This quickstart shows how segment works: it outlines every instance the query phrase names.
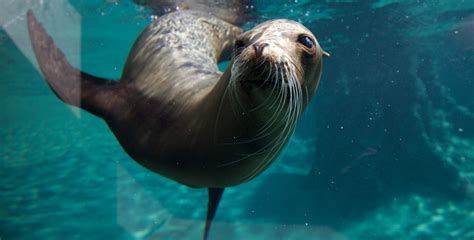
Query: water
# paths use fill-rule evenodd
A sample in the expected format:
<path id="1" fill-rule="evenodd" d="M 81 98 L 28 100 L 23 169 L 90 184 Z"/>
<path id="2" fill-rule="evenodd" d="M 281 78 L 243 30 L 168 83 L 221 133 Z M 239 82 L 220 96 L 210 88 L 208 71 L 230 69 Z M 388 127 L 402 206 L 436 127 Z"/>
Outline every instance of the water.
<path id="1" fill-rule="evenodd" d="M 247 29 L 266 19 L 288 18 L 300 21 L 313 31 L 326 51 L 333 55 L 325 61 L 321 85 L 290 143 L 275 163 L 259 177 L 248 183 L 228 189 L 224 195 L 211 232 L 211 239 L 470 239 L 474 236 L 474 63 L 474 1 L 324 1 L 304 1 L 264 0 L 254 4 L 259 16 L 245 25 Z M 0 41 L 0 239 L 197 239 L 201 237 L 207 201 L 207 191 L 187 188 L 150 172 L 129 159 L 102 121 L 85 112 L 67 107 L 52 94 L 31 62 L 25 25 L 21 24 L 25 7 L 24 3 L 4 0 L 2 5 Z M 51 12 L 40 18 L 73 63 L 90 73 L 110 78 L 119 78 L 128 51 L 136 37 L 152 18 L 149 11 L 128 1 L 75 1 L 47 1 L 41 8 Z M 35 9 L 40 1 L 26 5 Z"/>

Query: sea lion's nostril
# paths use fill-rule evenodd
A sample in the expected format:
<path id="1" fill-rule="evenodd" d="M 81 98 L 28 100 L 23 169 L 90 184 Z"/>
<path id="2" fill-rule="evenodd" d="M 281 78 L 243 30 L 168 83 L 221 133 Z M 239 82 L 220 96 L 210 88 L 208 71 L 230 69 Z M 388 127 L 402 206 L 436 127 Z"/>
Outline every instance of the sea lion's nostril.
<path id="1" fill-rule="evenodd" d="M 263 49 L 270 44 L 267 43 L 257 43 L 253 44 L 253 45 L 255 52 L 255 56 L 256 58 L 260 58 L 262 56 L 263 50 Z"/>

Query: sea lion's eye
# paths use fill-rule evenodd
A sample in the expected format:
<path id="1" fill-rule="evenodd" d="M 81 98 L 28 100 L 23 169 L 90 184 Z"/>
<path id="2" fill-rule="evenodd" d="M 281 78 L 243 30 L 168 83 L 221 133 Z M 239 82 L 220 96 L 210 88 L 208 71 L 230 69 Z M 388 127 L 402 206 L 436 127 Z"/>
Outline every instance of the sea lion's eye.
<path id="1" fill-rule="evenodd" d="M 313 40 L 308 36 L 304 35 L 300 35 L 298 38 L 298 42 L 310 49 L 313 48 L 314 44 Z"/>

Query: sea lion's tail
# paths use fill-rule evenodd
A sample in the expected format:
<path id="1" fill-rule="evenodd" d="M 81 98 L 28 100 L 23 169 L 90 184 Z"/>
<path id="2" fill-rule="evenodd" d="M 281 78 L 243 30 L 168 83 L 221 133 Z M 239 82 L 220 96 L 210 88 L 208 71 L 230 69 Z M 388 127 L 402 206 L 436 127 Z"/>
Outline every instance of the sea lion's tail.
<path id="1" fill-rule="evenodd" d="M 82 108 L 98 116 L 105 118 L 115 104 L 117 99 L 113 91 L 117 86 L 118 81 L 109 80 L 93 76 L 83 72 L 71 66 L 65 56 L 56 45 L 51 37 L 37 20 L 32 11 L 30 9 L 27 14 L 28 22 L 28 29 L 33 48 L 40 68 L 51 89 L 61 100 L 68 104 Z"/>

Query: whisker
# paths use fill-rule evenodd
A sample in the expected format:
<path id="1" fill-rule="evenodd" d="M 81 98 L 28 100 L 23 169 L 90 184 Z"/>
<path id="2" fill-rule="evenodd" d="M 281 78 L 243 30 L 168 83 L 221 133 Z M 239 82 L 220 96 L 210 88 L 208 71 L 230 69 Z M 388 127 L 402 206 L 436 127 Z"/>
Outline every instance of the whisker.
<path id="1" fill-rule="evenodd" d="M 242 144 L 254 142 L 267 137 L 272 136 L 264 145 L 252 153 L 243 155 L 236 159 L 219 165 L 219 167 L 227 167 L 263 154 L 264 156 L 254 169 L 241 178 L 248 181 L 257 175 L 270 164 L 289 139 L 296 127 L 297 121 L 301 115 L 304 105 L 304 101 L 303 89 L 298 80 L 301 70 L 293 64 L 291 59 L 285 59 L 284 63 L 275 63 L 265 66 L 263 73 L 267 73 L 266 76 L 259 75 L 266 80 L 263 82 L 274 81 L 273 86 L 269 94 L 262 103 L 251 109 L 251 111 L 256 111 L 264 108 L 272 111 L 272 114 L 258 131 L 255 137 L 241 141 L 230 143 L 233 144 Z M 243 106 L 240 100 L 239 92 L 236 84 L 246 69 L 246 61 L 236 57 L 235 62 L 235 72 L 239 72 L 229 84 L 229 94 L 241 110 Z M 305 85 L 306 97 L 309 92 Z M 276 137 L 271 135 L 276 133 Z"/>

